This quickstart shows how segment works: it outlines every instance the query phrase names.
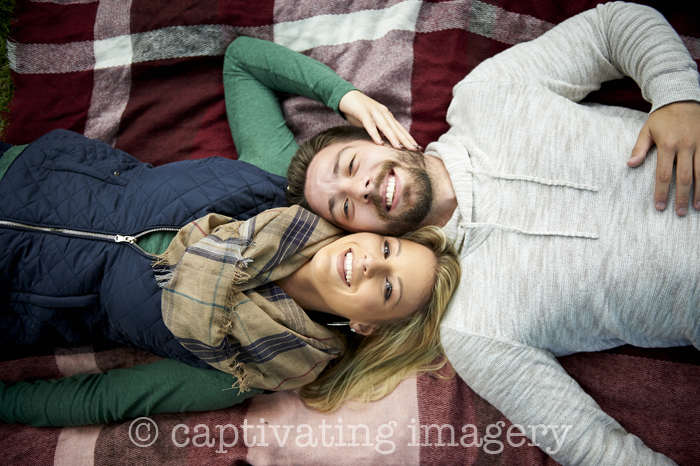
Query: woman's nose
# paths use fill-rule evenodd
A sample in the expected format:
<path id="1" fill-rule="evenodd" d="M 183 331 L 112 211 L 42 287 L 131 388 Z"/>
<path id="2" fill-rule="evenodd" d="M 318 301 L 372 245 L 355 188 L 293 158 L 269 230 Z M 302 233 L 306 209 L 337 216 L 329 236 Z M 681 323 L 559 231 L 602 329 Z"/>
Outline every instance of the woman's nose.
<path id="1" fill-rule="evenodd" d="M 378 265 L 376 259 L 372 254 L 368 253 L 363 256 L 362 264 L 363 272 L 363 276 L 367 278 L 372 278 L 377 271 Z"/>

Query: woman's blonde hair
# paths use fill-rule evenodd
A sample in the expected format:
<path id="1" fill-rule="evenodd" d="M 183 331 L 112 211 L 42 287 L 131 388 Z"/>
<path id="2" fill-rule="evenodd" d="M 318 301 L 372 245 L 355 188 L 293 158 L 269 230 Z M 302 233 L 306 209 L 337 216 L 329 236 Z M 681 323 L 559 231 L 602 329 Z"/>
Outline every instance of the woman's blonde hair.
<path id="1" fill-rule="evenodd" d="M 338 409 L 344 402 L 352 399 L 361 402 L 375 401 L 387 395 L 404 379 L 420 372 L 435 372 L 443 368 L 446 360 L 439 338 L 439 326 L 449 301 L 460 280 L 460 267 L 457 254 L 440 227 L 428 226 L 400 237 L 425 246 L 434 252 L 437 262 L 434 284 L 424 302 L 415 313 L 403 319 L 383 324 L 367 337 L 352 334 L 347 337 L 347 349 L 341 356 L 332 362 L 316 380 L 303 387 L 300 394 L 306 404 L 321 411 L 328 412 Z"/>

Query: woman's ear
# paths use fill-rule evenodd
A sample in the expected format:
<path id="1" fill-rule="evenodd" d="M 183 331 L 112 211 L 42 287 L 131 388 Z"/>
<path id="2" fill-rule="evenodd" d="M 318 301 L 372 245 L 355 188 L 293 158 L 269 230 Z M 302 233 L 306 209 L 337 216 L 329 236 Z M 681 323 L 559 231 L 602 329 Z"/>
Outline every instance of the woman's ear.
<path id="1" fill-rule="evenodd" d="M 350 321 L 350 327 L 353 332 L 366 336 L 370 335 L 377 328 L 377 324 L 364 324 L 352 321 Z"/>

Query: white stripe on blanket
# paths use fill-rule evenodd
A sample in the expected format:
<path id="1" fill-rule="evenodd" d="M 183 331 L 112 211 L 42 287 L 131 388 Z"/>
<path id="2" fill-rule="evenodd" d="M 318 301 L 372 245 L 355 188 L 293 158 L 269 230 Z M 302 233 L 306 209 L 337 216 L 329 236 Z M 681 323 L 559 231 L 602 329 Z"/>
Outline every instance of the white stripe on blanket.
<path id="1" fill-rule="evenodd" d="M 94 451 L 99 434 L 104 425 L 91 425 L 93 426 L 70 427 L 66 427 L 62 429 L 58 439 L 54 457 L 54 466 L 93 466 L 95 462 Z"/>
<path id="2" fill-rule="evenodd" d="M 100 373 L 97 364 L 94 351 L 92 346 L 84 346 L 86 347 L 68 348 L 70 349 L 58 348 L 55 349 L 55 359 L 58 369 L 64 377 L 80 374 Z"/>
<path id="3" fill-rule="evenodd" d="M 130 25 L 131 0 L 101 0 L 98 6 L 94 29 L 95 40 L 94 45 L 95 67 L 92 96 L 84 132 L 86 137 L 102 140 L 114 147 L 120 120 L 128 102 L 131 86 L 131 51 Z"/>
<path id="4" fill-rule="evenodd" d="M 246 423 L 253 427 L 247 429 L 246 438 L 237 441 L 248 441 L 248 462 L 257 466 L 272 465 L 323 465 L 392 464 L 409 466 L 419 464 L 421 435 L 416 378 L 412 377 L 401 382 L 391 394 L 360 409 L 346 405 L 335 412 L 326 414 L 306 407 L 297 395 L 290 391 L 277 392 L 271 395 L 255 396 L 246 415 Z"/>
<path id="5" fill-rule="evenodd" d="M 296 51 L 303 51 L 320 46 L 335 45 L 363 40 L 375 40 L 382 37 L 392 30 L 400 30 L 415 31 L 417 19 L 423 2 L 411 0 L 385 9 L 377 10 L 365 10 L 342 15 L 321 15 L 298 21 L 278 23 L 274 25 L 274 38 L 275 42 Z"/>

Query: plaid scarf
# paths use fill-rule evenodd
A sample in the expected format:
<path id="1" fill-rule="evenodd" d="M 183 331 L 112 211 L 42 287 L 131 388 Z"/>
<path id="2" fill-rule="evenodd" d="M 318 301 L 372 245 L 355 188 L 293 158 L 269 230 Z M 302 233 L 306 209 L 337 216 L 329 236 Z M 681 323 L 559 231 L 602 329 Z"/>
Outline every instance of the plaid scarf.
<path id="1" fill-rule="evenodd" d="M 339 237 L 341 231 L 317 216 L 299 207 L 293 207 L 267 210 L 244 222 L 213 213 L 191 223 L 181 229 L 154 267 L 162 289 L 162 313 L 165 324 L 184 347 L 215 368 L 235 375 L 239 389 L 244 391 L 252 387 L 273 390 L 295 389 L 314 380 L 330 360 L 338 355 L 342 347 L 341 342 L 327 329 L 311 320 L 307 315 L 274 281 L 288 276 L 309 260 L 316 252 Z"/>

